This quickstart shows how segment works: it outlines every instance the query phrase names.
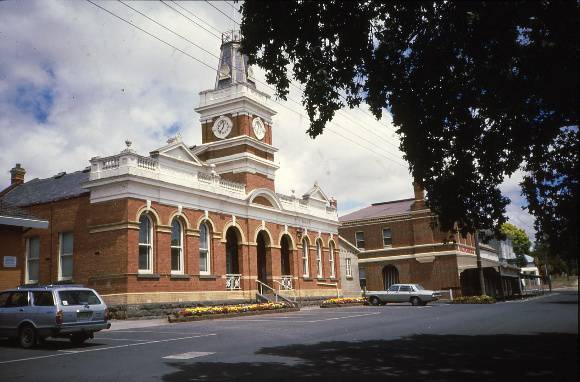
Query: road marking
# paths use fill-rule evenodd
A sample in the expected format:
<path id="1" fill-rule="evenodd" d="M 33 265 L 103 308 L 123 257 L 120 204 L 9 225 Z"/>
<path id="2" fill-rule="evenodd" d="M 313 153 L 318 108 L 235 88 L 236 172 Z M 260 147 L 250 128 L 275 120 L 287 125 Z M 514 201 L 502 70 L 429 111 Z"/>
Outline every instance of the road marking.
<path id="1" fill-rule="evenodd" d="M 142 342 L 146 342 L 150 340 L 129 339 L 121 338 L 109 338 L 98 336 L 100 337 L 95 337 L 95 340 L 101 340 L 120 341 L 127 341 Z"/>
<path id="2" fill-rule="evenodd" d="M 177 354 L 161 357 L 165 359 L 171 359 L 184 360 L 205 356 L 215 354 L 215 352 L 189 352 L 185 353 Z"/>
<path id="3" fill-rule="evenodd" d="M 142 330 L 117 330 L 113 332 L 104 332 L 100 333 L 100 337 L 102 335 L 108 334 L 127 333 L 150 333 L 169 334 L 187 334 L 194 335 L 201 334 L 203 333 L 194 332 L 172 331 L 162 331 Z"/>
<path id="4" fill-rule="evenodd" d="M 0 364 L 5 364 L 41 359 L 69 355 L 75 355 L 81 353 L 100 351 L 107 350 L 137 346 L 159 343 L 176 341 L 203 337 L 216 336 L 217 334 L 213 333 L 211 334 L 201 335 L 167 339 L 143 342 L 128 344 L 113 346 L 103 347 L 91 349 L 77 350 L 66 350 L 60 353 L 42 356 L 33 357 L 11 360 L 4 361 L 0 361 Z"/>
<path id="5" fill-rule="evenodd" d="M 317 320 L 303 321 L 301 322 L 312 323 L 321 322 L 325 321 L 336 320 L 352 318 L 359 317 L 367 316 L 376 315 L 380 314 L 382 312 L 378 312 L 374 313 L 371 313 L 354 315 L 339 317 L 335 317 Z"/>

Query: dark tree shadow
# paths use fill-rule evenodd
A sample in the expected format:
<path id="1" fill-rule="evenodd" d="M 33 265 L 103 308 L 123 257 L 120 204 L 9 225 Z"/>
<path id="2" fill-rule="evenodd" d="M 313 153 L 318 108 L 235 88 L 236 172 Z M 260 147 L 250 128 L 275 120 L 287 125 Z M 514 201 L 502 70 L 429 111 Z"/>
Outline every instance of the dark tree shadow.
<path id="1" fill-rule="evenodd" d="M 220 362 L 170 362 L 177 371 L 163 377 L 163 381 L 205 381 L 228 380 L 244 381 L 271 380 L 309 380 L 315 378 L 319 380 L 357 380 L 438 381 L 577 381 L 578 334 L 545 334 L 534 335 L 499 335 L 477 336 L 441 335 L 417 335 L 398 339 L 355 342 L 327 342 L 310 345 L 293 345 L 260 349 L 256 354 L 284 357 L 289 357 L 287 362 L 226 363 Z"/>

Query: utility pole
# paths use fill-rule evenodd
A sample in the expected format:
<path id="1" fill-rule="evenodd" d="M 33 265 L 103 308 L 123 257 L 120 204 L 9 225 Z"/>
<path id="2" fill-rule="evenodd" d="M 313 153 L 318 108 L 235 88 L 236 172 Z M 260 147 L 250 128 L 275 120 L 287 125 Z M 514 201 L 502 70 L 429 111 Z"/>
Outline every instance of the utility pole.
<path id="1" fill-rule="evenodd" d="M 479 279 L 479 282 L 481 295 L 485 295 L 486 294 L 484 277 L 481 259 L 481 257 L 479 239 L 479 233 L 477 229 L 475 229 L 474 238 L 475 243 L 475 247 L 476 261 Z"/>

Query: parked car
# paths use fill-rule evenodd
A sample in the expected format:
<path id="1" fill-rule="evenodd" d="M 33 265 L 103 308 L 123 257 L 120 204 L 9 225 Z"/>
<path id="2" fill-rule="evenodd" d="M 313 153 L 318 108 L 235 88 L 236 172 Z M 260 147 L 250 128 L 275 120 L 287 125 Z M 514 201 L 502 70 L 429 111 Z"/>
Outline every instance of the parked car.
<path id="1" fill-rule="evenodd" d="M 95 290 L 77 285 L 50 285 L 46 286 L 23 286 L 0 293 L 0 337 L 18 338 L 20 345 L 24 348 L 31 348 L 48 337 L 67 337 L 75 344 L 81 344 L 89 338 L 93 338 L 93 333 L 101 330 L 110 328 L 107 306 Z"/>
<path id="2" fill-rule="evenodd" d="M 429 302 L 437 300 L 440 296 L 440 292 L 425 289 L 419 284 L 393 284 L 385 291 L 369 291 L 366 293 L 368 300 L 371 305 L 382 305 L 388 303 L 397 303 L 410 302 L 413 306 L 424 305 Z"/>

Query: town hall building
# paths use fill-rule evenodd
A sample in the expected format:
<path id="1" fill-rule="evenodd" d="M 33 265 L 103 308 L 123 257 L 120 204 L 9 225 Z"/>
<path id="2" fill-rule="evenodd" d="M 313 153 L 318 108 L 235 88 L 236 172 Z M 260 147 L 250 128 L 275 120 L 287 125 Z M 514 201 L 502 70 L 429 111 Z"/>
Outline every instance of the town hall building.
<path id="1" fill-rule="evenodd" d="M 239 49 L 239 33 L 227 33 L 222 36 L 221 55 L 214 88 L 201 92 L 197 111 L 201 123 L 202 143 L 194 146 L 187 144 L 178 135 L 147 155 L 136 152 L 128 139 L 125 148 L 116 155 L 92 158 L 87 169 L 71 173 L 61 173 L 49 178 L 24 181 L 24 168 L 13 169 L 12 185 L 0 193 L 0 200 L 48 223 L 48 227 L 21 229 L 18 235 L 5 235 L 0 225 L 0 257 L 11 256 L 16 258 L 13 284 L 71 282 L 94 288 L 111 304 L 135 304 L 159 302 L 252 301 L 259 294 L 275 293 L 298 299 L 313 299 L 334 296 L 340 289 L 340 262 L 338 252 L 338 218 L 335 200 L 327 195 L 316 182 L 301 196 L 276 193 L 275 176 L 278 167 L 274 160 L 277 149 L 273 145 L 275 111 L 268 95 L 257 89 L 251 68 Z"/>

